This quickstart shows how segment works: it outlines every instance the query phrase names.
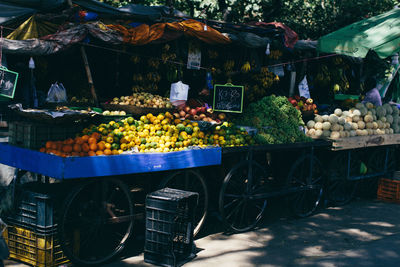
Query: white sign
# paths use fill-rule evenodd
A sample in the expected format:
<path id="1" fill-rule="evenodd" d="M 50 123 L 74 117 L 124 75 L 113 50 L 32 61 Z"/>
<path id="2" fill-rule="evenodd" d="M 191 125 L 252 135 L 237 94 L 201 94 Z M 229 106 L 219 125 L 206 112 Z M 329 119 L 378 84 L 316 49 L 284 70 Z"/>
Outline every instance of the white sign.
<path id="1" fill-rule="evenodd" d="M 189 43 L 188 59 L 187 64 L 187 69 L 194 69 L 199 70 L 201 65 L 201 51 L 199 46 L 193 43 Z"/>

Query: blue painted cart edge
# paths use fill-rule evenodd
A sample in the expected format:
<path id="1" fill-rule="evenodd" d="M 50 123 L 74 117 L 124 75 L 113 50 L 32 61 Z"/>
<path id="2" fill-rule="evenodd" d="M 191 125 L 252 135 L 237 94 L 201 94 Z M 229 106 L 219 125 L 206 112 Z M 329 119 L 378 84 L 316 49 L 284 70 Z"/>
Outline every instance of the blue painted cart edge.
<path id="1" fill-rule="evenodd" d="M 72 157 L 64 158 L 27 149 L 13 146 L 4 143 L 0 143 L 0 163 L 21 169 L 59 179 L 65 179 L 93 177 L 153 172 L 181 169 L 217 165 L 221 165 L 221 148 L 217 147 L 212 148 L 192 149 L 182 151 L 165 153 L 142 153 L 107 156 L 79 157 Z"/>

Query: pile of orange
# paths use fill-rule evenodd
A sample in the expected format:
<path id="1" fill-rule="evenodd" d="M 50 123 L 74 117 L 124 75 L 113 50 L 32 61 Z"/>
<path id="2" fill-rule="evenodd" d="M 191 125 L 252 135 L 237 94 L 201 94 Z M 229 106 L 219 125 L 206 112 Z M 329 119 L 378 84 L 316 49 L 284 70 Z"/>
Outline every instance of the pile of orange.
<path id="1" fill-rule="evenodd" d="M 77 156 L 83 157 L 81 156 L 112 155 L 116 155 L 121 153 L 121 151 L 115 150 L 111 150 L 111 144 L 101 141 L 101 133 L 94 132 L 90 135 L 85 135 L 76 137 L 75 139 L 69 138 L 63 141 L 47 141 L 44 148 L 43 146 L 39 151 L 42 152 L 64 157 Z"/>

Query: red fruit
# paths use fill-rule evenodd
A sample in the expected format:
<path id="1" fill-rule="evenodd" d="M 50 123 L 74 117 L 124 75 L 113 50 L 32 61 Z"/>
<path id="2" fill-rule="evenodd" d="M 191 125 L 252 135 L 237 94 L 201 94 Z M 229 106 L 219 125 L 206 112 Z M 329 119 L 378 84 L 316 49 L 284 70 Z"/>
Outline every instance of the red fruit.
<path id="1" fill-rule="evenodd" d="M 190 114 L 186 114 L 184 117 L 185 119 L 189 118 Z"/>
<path id="2" fill-rule="evenodd" d="M 297 95 L 295 96 L 294 97 L 296 101 L 300 101 L 301 100 L 300 96 Z"/>
<path id="3" fill-rule="evenodd" d="M 298 105 L 297 104 L 297 101 L 295 99 L 292 99 L 291 101 L 290 99 L 290 103 L 294 106 Z"/>
<path id="4" fill-rule="evenodd" d="M 197 113 L 196 109 L 191 109 L 189 113 L 194 116 L 194 115 L 198 114 Z"/>
<path id="5" fill-rule="evenodd" d="M 315 104 L 312 105 L 313 109 L 317 109 L 317 105 Z"/>
<path id="6" fill-rule="evenodd" d="M 185 117 L 185 115 L 187 115 L 185 111 L 181 110 L 179 113 L 180 117 Z"/>
<path id="7" fill-rule="evenodd" d="M 196 109 L 196 113 L 202 112 L 201 111 L 201 107 L 196 107 L 195 111 Z"/>
<path id="8" fill-rule="evenodd" d="M 190 111 L 190 107 L 188 106 L 186 106 L 182 109 L 187 113 L 191 112 Z"/>
<path id="9" fill-rule="evenodd" d="M 175 113 L 173 114 L 175 118 L 180 118 L 181 117 L 179 113 Z"/>
<path id="10" fill-rule="evenodd" d="M 203 106 L 202 108 L 201 106 L 201 113 L 205 113 L 207 110 L 206 111 L 206 107 Z"/>

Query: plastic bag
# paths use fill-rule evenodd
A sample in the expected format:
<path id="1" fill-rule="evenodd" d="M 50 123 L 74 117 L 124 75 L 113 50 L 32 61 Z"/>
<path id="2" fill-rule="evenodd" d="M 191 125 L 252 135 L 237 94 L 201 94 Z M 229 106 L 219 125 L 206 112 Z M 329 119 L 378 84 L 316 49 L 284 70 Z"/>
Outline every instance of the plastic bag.
<path id="1" fill-rule="evenodd" d="M 57 83 L 52 84 L 48 92 L 46 100 L 48 102 L 56 103 L 67 102 L 67 97 L 66 90 L 63 85 L 62 83 Z"/>

